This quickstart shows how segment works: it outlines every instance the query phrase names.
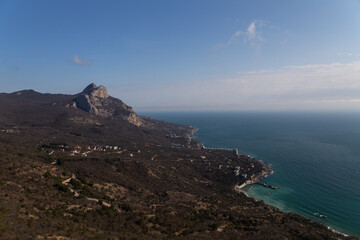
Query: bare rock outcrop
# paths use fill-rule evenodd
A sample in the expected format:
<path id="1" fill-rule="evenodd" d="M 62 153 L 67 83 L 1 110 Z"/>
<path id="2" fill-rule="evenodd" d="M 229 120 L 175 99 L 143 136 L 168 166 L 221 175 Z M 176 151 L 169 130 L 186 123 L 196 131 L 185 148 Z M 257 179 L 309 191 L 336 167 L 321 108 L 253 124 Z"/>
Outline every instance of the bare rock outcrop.
<path id="1" fill-rule="evenodd" d="M 99 116 L 107 118 L 121 118 L 137 126 L 141 126 L 143 123 L 143 119 L 137 115 L 130 106 L 128 106 L 120 100 L 112 97 L 108 93 L 106 87 L 101 85 L 97 87 L 93 82 L 85 88 L 82 93 L 78 94 L 73 100 L 75 107 L 87 112 L 92 113 Z"/>

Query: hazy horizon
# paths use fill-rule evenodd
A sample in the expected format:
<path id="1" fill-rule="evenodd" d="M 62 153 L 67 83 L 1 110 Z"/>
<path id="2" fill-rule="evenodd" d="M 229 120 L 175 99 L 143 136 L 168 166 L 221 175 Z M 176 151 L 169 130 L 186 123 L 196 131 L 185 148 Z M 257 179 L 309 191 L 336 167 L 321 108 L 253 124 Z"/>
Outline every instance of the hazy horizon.
<path id="1" fill-rule="evenodd" d="M 0 66 L 1 92 L 12 92 L 24 89 L 33 89 L 40 92 L 73 94 L 80 92 L 91 82 L 108 87 L 110 95 L 119 98 L 138 111 L 216 111 L 220 110 L 233 111 L 263 110 L 284 111 L 288 110 L 331 111 L 360 109 L 360 32 L 358 28 L 360 21 L 360 1 L 324 1 L 269 1 L 261 0 L 248 2 L 232 1 L 153 1 L 105 1 L 23 1 L 13 0 L 0 3 Z"/>

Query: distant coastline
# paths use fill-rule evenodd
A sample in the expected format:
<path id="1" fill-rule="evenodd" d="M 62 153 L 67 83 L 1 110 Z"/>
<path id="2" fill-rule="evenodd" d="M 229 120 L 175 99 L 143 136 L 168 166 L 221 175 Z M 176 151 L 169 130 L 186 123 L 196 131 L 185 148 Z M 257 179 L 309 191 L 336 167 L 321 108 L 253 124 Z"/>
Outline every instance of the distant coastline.
<path id="1" fill-rule="evenodd" d="M 256 158 L 252 158 L 252 159 L 257 161 L 257 162 L 261 163 L 265 171 L 260 172 L 252 179 L 248 180 L 244 183 L 240 185 L 235 183 L 234 188 L 236 192 L 244 194 L 246 197 L 254 199 L 256 201 L 261 201 L 263 200 L 257 198 L 254 196 L 248 194 L 247 192 L 251 190 L 252 188 L 245 190 L 244 188 L 251 185 L 258 184 L 264 187 L 267 187 L 273 189 L 279 189 L 275 186 L 269 185 L 262 182 L 261 180 L 268 177 L 268 176 L 273 175 L 275 171 L 274 170 L 271 164 L 272 163 L 266 163 L 263 161 Z M 239 154 L 237 148 L 224 148 L 210 147 L 206 147 L 204 143 L 200 142 L 202 146 L 202 149 L 209 150 L 215 150 L 222 151 L 233 152 L 237 155 L 244 155 L 250 157 L 252 157 L 250 155 L 246 154 Z M 331 231 L 335 233 L 339 234 L 345 237 L 349 237 L 350 235 L 337 231 L 330 226 L 320 223 L 326 227 Z M 193 126 L 189 126 L 195 130 L 191 134 L 190 138 L 195 140 L 197 136 L 196 137 L 196 133 L 199 129 Z M 277 207 L 270 204 L 266 203 L 266 204 L 271 206 L 273 207 Z M 313 220 L 306 217 L 306 216 L 302 216 L 308 219 L 313 221 Z"/>
<path id="2" fill-rule="evenodd" d="M 359 231 L 354 223 L 359 221 L 358 214 L 360 209 L 356 206 L 349 208 L 353 203 L 354 196 L 358 197 L 359 193 L 349 186 L 339 186 L 339 181 L 351 181 L 352 185 L 357 187 L 359 183 L 359 178 L 352 169 L 359 169 L 360 165 L 356 160 L 358 151 L 354 143 L 360 141 L 360 135 L 354 130 L 359 128 L 360 114 L 346 114 L 346 118 L 342 115 L 331 113 L 318 114 L 314 113 L 293 113 L 286 115 L 281 112 L 258 112 L 254 113 L 244 112 L 233 112 L 217 114 L 211 112 L 197 113 L 189 112 L 173 113 L 162 113 L 154 112 L 152 117 L 181 124 L 193 125 L 199 128 L 193 138 L 205 144 L 205 146 L 230 148 L 234 146 L 239 147 L 239 154 L 250 154 L 259 161 L 264 158 L 273 171 L 264 182 L 280 187 L 280 191 L 268 191 L 264 188 L 254 186 L 249 192 L 243 191 L 251 198 L 264 201 L 268 205 L 273 206 L 284 212 L 295 213 L 331 229 L 344 236 L 359 236 Z M 329 219 L 317 219 L 313 216 L 313 212 L 320 212 L 326 215 Z M 328 162 L 333 163 L 325 169 L 321 168 Z M 339 171 L 348 173 L 339 175 Z M 309 194 L 313 194 L 310 201 Z M 329 202 L 329 198 L 335 200 Z M 231 186 L 235 190 L 235 185 Z M 244 189 L 248 190 L 249 186 Z"/>
<path id="3" fill-rule="evenodd" d="M 207 150 L 218 151 L 231 152 L 238 156 L 246 156 L 253 160 L 257 161 L 258 162 L 262 165 L 263 170 L 253 177 L 247 180 L 243 183 L 239 185 L 240 184 L 235 184 L 234 189 L 238 192 L 245 194 L 247 197 L 252 198 L 256 200 L 258 200 L 246 193 L 248 192 L 244 190 L 244 188 L 250 185 L 257 184 L 273 189 L 278 189 L 278 187 L 267 184 L 262 182 L 261 180 L 273 174 L 275 172 L 274 171 L 270 163 L 266 163 L 261 160 L 254 158 L 247 154 L 239 154 L 237 148 L 227 148 L 207 147 L 203 144 L 205 143 L 201 143 L 202 145 L 202 149 Z M 196 136 L 192 136 L 192 138 L 194 137 Z M 196 131 L 198 130 L 197 128 Z"/>

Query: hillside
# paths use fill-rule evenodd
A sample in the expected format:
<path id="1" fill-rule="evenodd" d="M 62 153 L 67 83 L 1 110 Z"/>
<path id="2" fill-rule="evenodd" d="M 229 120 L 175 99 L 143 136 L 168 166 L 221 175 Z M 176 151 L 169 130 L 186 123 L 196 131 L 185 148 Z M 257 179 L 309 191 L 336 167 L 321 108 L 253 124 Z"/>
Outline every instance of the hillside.
<path id="1" fill-rule="evenodd" d="M 249 156 L 237 155 L 235 151 L 204 149 L 202 144 L 190 138 L 196 128 L 164 122 L 137 115 L 133 109 L 118 99 L 109 96 L 105 87 L 91 84 L 77 95 L 44 94 L 29 90 L 0 94 L 0 239 L 210 239 L 356 239 L 334 233 L 322 225 L 295 214 L 285 213 L 234 190 L 234 186 L 256 178 L 270 170 L 266 165 Z"/>

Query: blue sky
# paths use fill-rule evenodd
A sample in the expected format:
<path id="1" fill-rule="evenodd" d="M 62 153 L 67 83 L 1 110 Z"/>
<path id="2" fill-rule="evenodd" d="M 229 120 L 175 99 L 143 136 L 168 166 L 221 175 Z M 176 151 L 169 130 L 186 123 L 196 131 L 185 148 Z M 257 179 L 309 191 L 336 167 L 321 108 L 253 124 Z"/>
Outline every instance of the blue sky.
<path id="1" fill-rule="evenodd" d="M 360 109 L 360 1 L 351 0 L 283 1 L 225 1 L 196 0 L 192 1 L 69 1 L 35 1 L 0 0 L 0 92 L 10 92 L 30 88 L 42 92 L 73 94 L 79 92 L 90 82 L 107 86 L 110 94 L 123 100 L 137 110 L 183 110 L 320 109 Z"/>

